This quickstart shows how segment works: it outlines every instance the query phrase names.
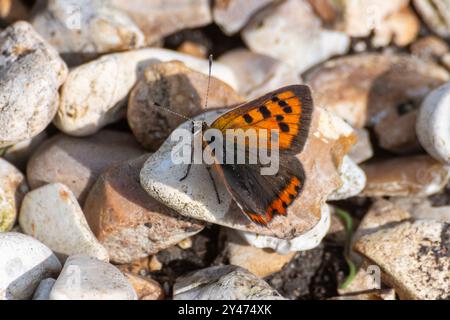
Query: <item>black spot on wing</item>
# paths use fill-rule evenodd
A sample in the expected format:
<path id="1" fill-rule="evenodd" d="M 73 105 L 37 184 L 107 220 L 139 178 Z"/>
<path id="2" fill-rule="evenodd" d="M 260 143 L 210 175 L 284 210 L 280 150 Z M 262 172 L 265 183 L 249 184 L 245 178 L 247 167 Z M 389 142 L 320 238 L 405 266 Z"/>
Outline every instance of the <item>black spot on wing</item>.
<path id="1" fill-rule="evenodd" d="M 253 122 L 253 118 L 248 114 L 245 114 L 243 117 L 246 123 L 249 124 Z"/>
<path id="2" fill-rule="evenodd" d="M 289 132 L 289 125 L 283 122 L 281 122 L 278 124 L 281 131 L 285 133 Z"/>
<path id="3" fill-rule="evenodd" d="M 262 115 L 264 119 L 266 119 L 270 117 L 271 117 L 271 113 L 266 106 L 261 106 L 259 109 L 259 111 Z"/>

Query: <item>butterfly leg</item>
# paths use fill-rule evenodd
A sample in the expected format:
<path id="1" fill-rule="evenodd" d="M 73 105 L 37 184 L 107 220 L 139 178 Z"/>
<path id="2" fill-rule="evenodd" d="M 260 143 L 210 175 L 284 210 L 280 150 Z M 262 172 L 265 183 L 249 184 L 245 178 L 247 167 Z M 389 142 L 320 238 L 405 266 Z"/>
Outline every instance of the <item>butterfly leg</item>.
<path id="1" fill-rule="evenodd" d="M 219 204 L 221 203 L 221 201 L 218 191 L 217 186 L 211 171 L 211 167 L 210 166 L 206 166 L 206 168 L 207 170 L 213 185 L 214 190 L 216 194 L 217 199 Z"/>

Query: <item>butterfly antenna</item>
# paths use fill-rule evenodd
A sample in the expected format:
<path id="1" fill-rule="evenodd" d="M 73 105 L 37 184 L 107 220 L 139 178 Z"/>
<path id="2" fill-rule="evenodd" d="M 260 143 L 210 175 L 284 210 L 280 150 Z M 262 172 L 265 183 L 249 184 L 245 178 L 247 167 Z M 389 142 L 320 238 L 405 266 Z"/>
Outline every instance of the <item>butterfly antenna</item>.
<path id="1" fill-rule="evenodd" d="M 212 68 L 213 60 L 213 56 L 211 53 L 209 56 L 209 66 L 208 81 L 206 97 L 205 104 L 205 111 L 208 107 L 208 101 L 210 88 L 211 78 Z"/>
<path id="2" fill-rule="evenodd" d="M 154 101 L 153 105 L 164 110 L 170 113 L 178 116 L 186 120 L 188 120 L 194 122 L 194 120 L 193 119 L 181 114 L 171 110 L 169 108 L 161 106 L 159 103 L 155 102 Z"/>

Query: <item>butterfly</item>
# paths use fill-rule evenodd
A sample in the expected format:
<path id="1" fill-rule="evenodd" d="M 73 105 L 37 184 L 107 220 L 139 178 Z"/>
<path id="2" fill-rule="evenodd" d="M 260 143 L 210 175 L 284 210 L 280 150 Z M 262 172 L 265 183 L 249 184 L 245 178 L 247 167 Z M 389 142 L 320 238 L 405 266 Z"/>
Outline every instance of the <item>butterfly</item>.
<path id="1" fill-rule="evenodd" d="M 261 163 L 251 164 L 246 160 L 244 164 L 234 163 L 215 163 L 212 167 L 222 179 L 227 189 L 244 214 L 252 221 L 258 224 L 266 226 L 272 220 L 275 215 L 287 216 L 287 209 L 300 195 L 305 185 L 306 177 L 302 164 L 295 156 L 303 150 L 308 137 L 313 111 L 313 103 L 310 88 L 304 85 L 292 85 L 278 89 L 252 101 L 239 106 L 218 117 L 211 125 L 203 124 L 202 132 L 212 128 L 220 131 L 226 138 L 226 131 L 230 129 L 255 130 L 275 130 L 278 134 L 279 160 L 279 168 L 277 173 L 273 175 L 261 175 Z M 238 143 L 234 141 L 225 141 L 225 145 L 229 143 Z M 250 153 L 246 153 L 247 160 Z"/>

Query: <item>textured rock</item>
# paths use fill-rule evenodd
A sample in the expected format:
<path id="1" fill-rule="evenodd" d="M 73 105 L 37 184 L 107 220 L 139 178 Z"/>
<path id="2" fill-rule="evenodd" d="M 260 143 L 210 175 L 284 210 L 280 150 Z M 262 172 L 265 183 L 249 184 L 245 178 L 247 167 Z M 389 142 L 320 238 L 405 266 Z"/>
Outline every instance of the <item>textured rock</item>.
<path id="1" fill-rule="evenodd" d="M 413 4 L 422 18 L 426 23 L 430 29 L 439 35 L 444 38 L 450 38 L 450 0 L 413 0 Z"/>
<path id="2" fill-rule="evenodd" d="M 127 15 L 113 7 L 109 0 L 96 1 L 82 0 L 51 0 L 40 2 L 40 6 L 33 18 L 32 23 L 36 29 L 63 57 L 71 65 L 76 65 L 103 53 L 132 49 L 144 46 L 145 40 L 142 32 Z"/>
<path id="3" fill-rule="evenodd" d="M 420 38 L 412 44 L 410 49 L 412 54 L 421 58 L 421 59 L 433 61 L 438 62 L 444 55 L 450 51 L 449 45 L 442 39 L 435 36 L 427 36 Z"/>
<path id="4" fill-rule="evenodd" d="M 374 153 L 370 139 L 370 134 L 368 130 L 364 129 L 356 129 L 355 132 L 357 136 L 357 141 L 349 153 L 349 157 L 357 164 L 363 163 L 373 157 Z"/>
<path id="5" fill-rule="evenodd" d="M 437 89 L 428 95 L 422 105 L 418 116 L 416 129 L 419 140 L 421 144 L 433 158 L 445 164 L 450 165 L 450 129 L 449 125 L 450 121 L 450 82 Z"/>
<path id="6" fill-rule="evenodd" d="M 145 192 L 140 185 L 139 178 L 140 170 L 148 155 L 137 159 L 114 165 L 105 170 L 92 188 L 86 201 L 84 208 L 86 218 L 96 237 L 108 251 L 111 260 L 117 263 L 129 263 L 135 260 L 155 254 L 159 251 L 169 247 L 188 237 L 201 231 L 204 227 L 201 223 L 185 218 L 158 202 Z"/>
<path id="7" fill-rule="evenodd" d="M 450 295 L 450 289 L 448 282 L 450 263 L 448 252 L 450 237 L 450 228 L 448 224 L 425 220 L 412 223 L 404 222 L 399 225 L 364 236 L 353 246 L 357 251 L 380 266 L 385 276 L 384 281 L 391 285 L 402 299 L 418 299 L 422 300 L 449 299 Z"/>
<path id="8" fill-rule="evenodd" d="M 180 30 L 204 26 L 212 22 L 212 18 L 208 0 L 169 0 L 159 1 L 137 0 L 111 0 L 112 4 L 116 7 L 127 13 L 141 29 L 145 35 L 147 44 L 151 44 L 160 40 L 164 37 Z"/>
<path id="9" fill-rule="evenodd" d="M 346 34 L 341 32 L 328 30 L 322 27 L 321 20 L 315 15 L 311 6 L 306 0 L 287 0 L 274 8 L 270 7 L 262 12 L 243 30 L 242 35 L 244 41 L 251 50 L 258 53 L 269 55 L 287 63 L 295 70 L 300 73 L 318 63 L 326 60 L 335 55 L 346 53 L 350 44 L 350 39 Z"/>
<path id="10" fill-rule="evenodd" d="M 108 253 L 104 247 L 99 243 L 89 228 L 83 213 L 73 193 L 65 185 L 58 183 L 45 185 L 30 192 L 25 196 L 21 209 L 19 221 L 22 229 L 25 233 L 32 236 L 46 245 L 56 253 L 63 261 L 69 256 L 77 254 L 84 254 L 105 261 L 109 260 Z"/>
<path id="11" fill-rule="evenodd" d="M 356 196 L 362 192 L 366 184 L 366 177 L 364 171 L 348 156 L 344 156 L 341 164 L 338 170 L 342 181 L 342 186 L 329 196 L 327 199 L 331 201 L 336 200 L 342 200 L 350 198 Z"/>
<path id="12" fill-rule="evenodd" d="M 348 152 L 355 139 L 352 128 L 339 118 L 317 107 L 314 114 L 309 138 L 304 150 L 298 157 L 302 163 L 308 177 L 301 195 L 289 209 L 287 217 L 276 216 L 271 222 L 270 228 L 262 227 L 249 221 L 236 205 L 230 206 L 231 198 L 221 180 L 213 173 L 213 177 L 221 200 L 219 204 L 207 171 L 203 165 L 193 165 L 189 175 L 186 179 L 180 182 L 180 178 L 184 176 L 186 171 L 186 165 L 174 164 L 172 156 L 172 147 L 178 143 L 179 137 L 172 141 L 173 137 L 168 139 L 155 154 L 151 155 L 144 165 L 140 175 L 141 184 L 147 192 L 155 198 L 183 215 L 197 219 L 219 224 L 236 229 L 283 239 L 293 239 L 313 228 L 321 219 L 322 206 L 330 194 L 342 186 L 342 181 L 339 175 L 338 168 L 341 164 L 343 156 Z M 211 122 L 218 114 L 214 110 L 206 114 L 207 122 Z M 188 121 L 179 127 L 187 130 L 191 130 L 191 125 Z"/>
<path id="13" fill-rule="evenodd" d="M 36 188 L 46 184 L 59 182 L 66 185 L 75 195 L 82 206 L 90 189 L 104 168 L 110 165 L 141 156 L 144 152 L 135 141 L 132 135 L 120 132 L 105 130 L 91 137 L 83 139 L 74 138 L 61 134 L 56 135 L 41 145 L 33 155 L 28 163 L 27 170 L 27 178 L 31 188 Z"/>
<path id="14" fill-rule="evenodd" d="M 146 67 L 162 61 L 180 60 L 190 68 L 208 75 L 209 66 L 207 60 L 197 58 L 170 50 L 155 48 L 150 48 L 121 53 L 105 55 L 98 59 L 82 65 L 71 70 L 67 79 L 61 89 L 60 107 L 53 123 L 62 131 L 73 136 L 84 136 L 94 134 L 103 127 L 120 119 L 125 116 L 129 93 L 138 79 L 142 78 Z M 214 63 L 212 70 L 212 75 L 236 88 L 235 74 L 225 66 L 219 63 Z"/>
<path id="15" fill-rule="evenodd" d="M 33 300 L 49 300 L 50 291 L 51 291 L 56 280 L 52 278 L 48 278 L 41 281 L 33 296 Z"/>
<path id="16" fill-rule="evenodd" d="M 0 232 L 10 231 L 14 227 L 19 209 L 23 198 L 28 189 L 25 178 L 21 172 L 8 162 L 0 158 Z"/>
<path id="17" fill-rule="evenodd" d="M 214 22 L 221 27 L 221 28 L 226 34 L 231 35 L 237 33 L 240 29 L 246 25 L 246 24 L 254 14 L 263 8 L 276 1 L 273 0 L 219 0 L 214 2 L 213 12 Z"/>
<path id="18" fill-rule="evenodd" d="M 137 300 L 137 294 L 125 277 L 115 266 L 88 256 L 80 255 L 76 255 L 68 258 L 50 293 L 50 300 Z"/>
<path id="19" fill-rule="evenodd" d="M 56 276 L 61 269 L 61 264 L 55 255 L 44 245 L 31 237 L 22 234 L 12 233 L 0 233 L 0 300 L 9 300 L 30 299 L 36 288 L 42 280 L 51 276 Z"/>
<path id="20" fill-rule="evenodd" d="M 146 149 L 155 150 L 164 142 L 171 132 L 187 119 L 195 116 L 204 111 L 207 98 L 208 100 L 208 109 L 223 108 L 235 106 L 244 100 L 227 84 L 215 78 L 211 78 L 209 95 L 207 96 L 208 76 L 190 69 L 180 62 L 174 61 L 154 65 L 146 69 L 143 80 L 138 82 L 131 93 L 127 113 L 128 122 L 136 138 Z"/>
<path id="21" fill-rule="evenodd" d="M 16 166 L 17 168 L 25 170 L 26 169 L 26 165 L 30 157 L 34 152 L 48 137 L 45 131 L 43 131 L 35 137 L 25 140 L 11 146 L 7 147 L 3 156 L 6 160 Z"/>
<path id="22" fill-rule="evenodd" d="M 124 273 L 124 274 L 127 279 L 133 287 L 137 294 L 138 300 L 160 300 L 164 299 L 164 292 L 163 288 L 159 284 L 159 283 L 151 279 L 138 276 L 128 272 Z"/>
<path id="23" fill-rule="evenodd" d="M 361 165 L 367 176 L 367 182 L 366 187 L 362 194 L 365 196 L 427 196 L 440 192 L 448 182 L 450 175 L 450 167 L 444 165 L 426 155 L 399 157 L 385 160 L 381 160 L 367 164 Z"/>
<path id="24" fill-rule="evenodd" d="M 450 224 L 450 205 L 439 205 L 441 206 L 434 205 L 426 198 L 396 198 L 391 200 L 396 206 L 404 210 L 409 212 L 413 218 L 418 219 L 422 219 L 433 220 L 442 222 Z"/>
<path id="25" fill-rule="evenodd" d="M 228 266 L 212 267 L 200 270 L 178 279 L 174 286 L 174 300 L 270 300 L 280 300 L 284 299 L 264 281 L 246 270 L 235 266 Z"/>
<path id="26" fill-rule="evenodd" d="M 8 146 L 36 136 L 51 122 L 57 110 L 58 97 L 58 88 L 64 81 L 67 75 L 67 67 L 56 51 L 45 42 L 27 22 L 17 22 L 0 33 L 0 110 L 0 147 Z"/>
<path id="27" fill-rule="evenodd" d="M 256 98 L 272 91 L 287 85 L 297 84 L 301 83 L 301 79 L 297 72 L 288 64 L 266 55 L 255 53 L 246 49 L 235 49 L 227 52 L 219 58 L 219 62 L 229 67 L 236 75 L 239 95 L 240 94 L 248 99 Z"/>

